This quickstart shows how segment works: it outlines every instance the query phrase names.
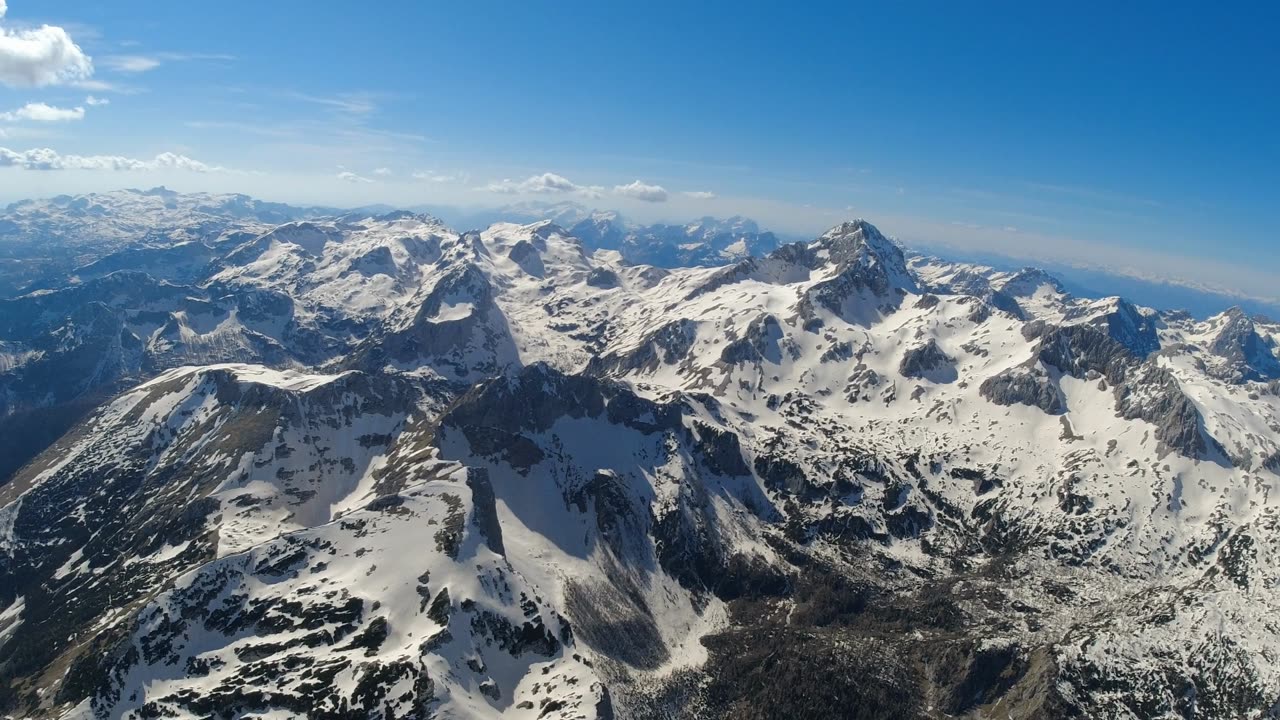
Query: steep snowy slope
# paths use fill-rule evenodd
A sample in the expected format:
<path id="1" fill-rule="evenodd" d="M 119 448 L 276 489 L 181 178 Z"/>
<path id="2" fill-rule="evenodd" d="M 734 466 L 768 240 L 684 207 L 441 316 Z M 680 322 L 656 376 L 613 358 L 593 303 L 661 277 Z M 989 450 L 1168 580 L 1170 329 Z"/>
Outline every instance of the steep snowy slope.
<path id="1" fill-rule="evenodd" d="M 119 342 L 108 357 L 118 386 L 146 380 L 104 405 L 0 488 L 0 646 L 8 707 L 45 717 L 998 717 L 1267 718 L 1280 702 L 1280 507 L 1280 391 L 1276 324 L 1233 311 L 1204 322 L 1122 301 L 1073 299 L 1052 277 L 911 257 L 867 222 L 843 223 L 816 239 L 719 267 L 662 269 L 632 264 L 547 221 L 458 234 L 428 216 L 392 215 L 289 222 L 215 243 L 205 274 L 176 284 L 116 274 L 17 301 L 4 326 L 6 398 L 35 405 L 36 369 L 93 344 L 54 344 L 90 326 L 76 315 L 93 298 Z"/>

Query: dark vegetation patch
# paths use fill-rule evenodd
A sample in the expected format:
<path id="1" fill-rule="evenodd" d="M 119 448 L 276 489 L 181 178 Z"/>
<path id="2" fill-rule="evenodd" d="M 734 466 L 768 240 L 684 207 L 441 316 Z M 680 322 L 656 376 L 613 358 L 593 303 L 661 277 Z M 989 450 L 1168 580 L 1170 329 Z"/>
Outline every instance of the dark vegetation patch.
<path id="1" fill-rule="evenodd" d="M 711 654 L 705 700 L 710 716 L 740 720 L 770 720 L 783 717 L 808 718 L 814 720 L 868 720 L 892 717 L 910 718 L 918 714 L 922 693 L 914 681 L 913 674 L 877 642 L 850 644 L 838 632 L 780 627 L 763 629 L 742 628 L 710 636 L 703 641 Z"/>

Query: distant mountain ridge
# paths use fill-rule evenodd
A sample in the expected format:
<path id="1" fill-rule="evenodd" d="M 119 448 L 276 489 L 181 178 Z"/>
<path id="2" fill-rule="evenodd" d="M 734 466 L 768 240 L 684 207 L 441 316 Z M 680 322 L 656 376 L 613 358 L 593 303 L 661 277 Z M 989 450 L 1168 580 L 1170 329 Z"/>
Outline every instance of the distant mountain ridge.
<path id="1" fill-rule="evenodd" d="M 706 216 L 684 224 L 645 224 L 634 222 L 616 211 L 592 209 L 579 203 L 568 201 L 553 203 L 527 201 L 484 212 L 472 214 L 458 213 L 455 209 L 423 206 L 421 210 L 439 214 L 464 227 L 486 227 L 496 222 L 526 223 L 541 220 L 550 220 L 580 238 L 588 248 L 616 250 L 630 263 L 655 265 L 661 267 L 708 266 L 770 252 L 784 242 L 776 234 L 761 230 L 755 221 L 741 216 L 724 219 Z"/>

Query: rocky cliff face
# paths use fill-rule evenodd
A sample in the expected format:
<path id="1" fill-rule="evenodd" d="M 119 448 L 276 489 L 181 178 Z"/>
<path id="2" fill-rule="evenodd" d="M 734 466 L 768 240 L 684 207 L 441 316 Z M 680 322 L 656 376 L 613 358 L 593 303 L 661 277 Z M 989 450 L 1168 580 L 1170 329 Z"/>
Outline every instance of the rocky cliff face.
<path id="1" fill-rule="evenodd" d="M 1237 307 L 1214 319 L 1217 325 L 1208 345 L 1208 350 L 1221 361 L 1215 373 L 1218 377 L 1237 384 L 1250 381 L 1268 381 L 1280 377 L 1280 362 L 1276 355 L 1276 343 L 1274 339 L 1260 334 L 1253 320 Z"/>

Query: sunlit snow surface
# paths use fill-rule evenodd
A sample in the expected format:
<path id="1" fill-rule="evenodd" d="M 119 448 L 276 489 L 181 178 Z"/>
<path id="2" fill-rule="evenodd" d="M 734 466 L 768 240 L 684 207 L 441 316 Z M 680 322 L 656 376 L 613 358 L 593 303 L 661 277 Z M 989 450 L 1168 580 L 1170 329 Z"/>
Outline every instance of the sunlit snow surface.
<path id="1" fill-rule="evenodd" d="M 201 699 L 249 689 L 300 702 L 355 702 L 404 715 L 429 709 L 441 717 L 598 717 L 644 704 L 648 690 L 709 659 L 701 638 L 731 625 L 727 604 L 681 577 L 662 547 L 675 517 L 729 555 L 785 568 L 778 542 L 786 521 L 802 527 L 808 551 L 856 574 L 893 566 L 881 581 L 907 594 L 931 578 L 955 575 L 1003 607 L 1033 608 L 1000 618 L 974 610 L 985 644 L 1046 648 L 1061 669 L 1106 673 L 1124 683 L 1160 682 L 1171 667 L 1206 684 L 1237 676 L 1280 696 L 1279 571 L 1280 387 L 1266 377 L 1280 327 L 1225 315 L 1202 322 L 1110 301 L 1076 301 L 1039 273 L 1013 273 L 902 255 L 868 225 L 843 226 L 809 248 L 719 268 L 669 269 L 626 265 L 615 251 L 592 252 L 554 224 L 501 225 L 462 235 L 423 215 L 305 221 L 248 229 L 189 287 L 213 297 L 288 297 L 289 304 L 192 305 L 178 291 L 134 302 L 122 326 L 139 339 L 151 378 L 118 395 L 0 490 L 0 554 L 33 553 L 28 569 L 65 602 L 79 593 L 102 609 L 59 647 L 70 657 L 84 651 L 84 637 L 114 629 L 122 638 L 94 700 L 45 710 L 68 717 L 122 717 L 153 702 L 180 717 L 201 717 Z M 1181 452 L 1161 440 L 1155 423 L 1122 416 L 1115 386 L 1097 373 L 1070 374 L 1037 356 L 1042 326 L 1091 327 L 1137 349 L 1131 367 L 1166 371 L 1200 417 L 1204 453 Z M 1061 397 L 1062 413 L 991 401 L 982 384 L 1002 373 L 1041 375 Z M 30 598 L 16 595 L 0 612 L 0 649 L 31 622 Z M 0 374 L 18 371 L 43 352 L 25 341 L 0 338 Z M 634 656 L 610 644 L 592 607 L 647 640 Z M 770 484 L 766 470 L 783 459 L 800 472 L 815 495 Z M 29 515 L 37 505 L 58 508 L 57 527 L 38 528 Z M 858 527 L 860 556 L 828 529 Z M 997 554 L 1015 582 L 982 578 Z M 272 700 L 253 717 L 285 717 L 290 705 Z M 1135 387 L 1132 403 L 1155 402 L 1155 389 Z M 584 373 L 607 379 L 580 386 L 566 380 Z M 1069 699 L 1077 690 L 1069 673 L 1058 688 Z M 620 497 L 635 515 L 604 510 Z"/>

